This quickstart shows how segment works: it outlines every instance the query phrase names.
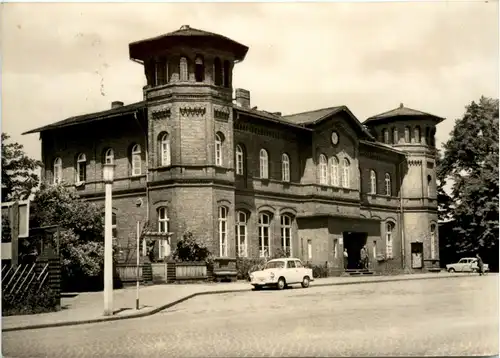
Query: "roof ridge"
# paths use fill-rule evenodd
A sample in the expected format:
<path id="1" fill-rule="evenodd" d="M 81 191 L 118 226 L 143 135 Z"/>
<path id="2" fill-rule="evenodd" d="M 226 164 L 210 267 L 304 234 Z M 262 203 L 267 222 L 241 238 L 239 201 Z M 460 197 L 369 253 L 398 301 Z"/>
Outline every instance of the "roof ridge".
<path id="1" fill-rule="evenodd" d="M 313 113 L 322 111 L 326 110 L 330 110 L 337 109 L 342 107 L 346 107 L 343 105 L 339 105 L 341 106 L 335 106 L 322 108 L 314 110 L 307 111 L 290 114 L 282 116 L 283 117 L 287 117 L 299 115 L 309 113 Z"/>

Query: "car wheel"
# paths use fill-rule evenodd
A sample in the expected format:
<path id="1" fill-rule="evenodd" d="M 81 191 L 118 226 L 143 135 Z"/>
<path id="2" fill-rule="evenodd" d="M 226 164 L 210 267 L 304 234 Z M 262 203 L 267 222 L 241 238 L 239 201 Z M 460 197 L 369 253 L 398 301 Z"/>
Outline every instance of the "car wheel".
<path id="1" fill-rule="evenodd" d="M 447 271 L 450 273 L 455 273 L 455 269 L 453 268 L 451 268 Z"/>
<path id="2" fill-rule="evenodd" d="M 286 282 L 284 278 L 282 277 L 280 277 L 277 284 L 277 288 L 280 290 L 283 290 L 286 286 Z"/>
<path id="3" fill-rule="evenodd" d="M 303 288 L 308 288 L 310 283 L 310 280 L 308 276 L 305 276 L 303 279 L 302 283 L 301 284 Z"/>
<path id="4" fill-rule="evenodd" d="M 478 273 L 478 269 L 477 268 L 473 268 L 472 271 L 474 273 Z"/>
<path id="5" fill-rule="evenodd" d="M 256 291 L 261 290 L 262 286 L 260 285 L 254 285 L 254 288 Z"/>

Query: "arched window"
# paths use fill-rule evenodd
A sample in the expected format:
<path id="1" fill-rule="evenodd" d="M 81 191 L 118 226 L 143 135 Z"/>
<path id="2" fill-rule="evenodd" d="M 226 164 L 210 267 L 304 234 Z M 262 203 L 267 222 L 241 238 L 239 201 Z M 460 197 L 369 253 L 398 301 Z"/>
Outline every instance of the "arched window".
<path id="1" fill-rule="evenodd" d="M 238 211 L 237 213 L 235 229 L 236 235 L 237 251 L 239 257 L 247 257 L 247 221 L 247 217 L 246 213 L 242 211 Z"/>
<path id="2" fill-rule="evenodd" d="M 186 57 L 182 57 L 180 58 L 179 67 L 179 71 L 180 81 L 188 81 L 189 77 L 188 68 L 188 62 Z"/>
<path id="3" fill-rule="evenodd" d="M 420 127 L 418 126 L 416 126 L 414 130 L 414 139 L 416 144 L 420 144 L 421 142 L 421 134 Z"/>
<path id="4" fill-rule="evenodd" d="M 58 184 L 62 182 L 62 159 L 58 157 L 54 160 L 53 169 L 53 180 L 54 184 Z"/>
<path id="5" fill-rule="evenodd" d="M 222 166 L 223 162 L 222 153 L 222 148 L 223 138 L 221 134 L 220 133 L 216 133 L 215 136 L 215 165 L 218 166 Z"/>
<path id="6" fill-rule="evenodd" d="M 81 153 L 80 153 L 77 158 L 76 182 L 79 183 L 84 183 L 86 180 L 86 158 L 85 154 Z"/>
<path id="7" fill-rule="evenodd" d="M 220 257 L 227 257 L 228 255 L 227 230 L 227 208 L 222 206 L 220 206 L 218 212 L 218 224 L 219 246 L 220 250 L 219 253 Z"/>
<path id="8" fill-rule="evenodd" d="M 325 155 L 324 154 L 320 154 L 319 159 L 319 171 L 320 177 L 319 179 L 320 185 L 327 185 L 328 183 L 328 176 L 327 163 L 327 159 Z"/>
<path id="9" fill-rule="evenodd" d="M 330 185 L 338 187 L 339 185 L 339 179 L 340 175 L 339 168 L 339 162 L 337 157 L 334 156 L 330 158 Z"/>
<path id="10" fill-rule="evenodd" d="M 285 153 L 283 153 L 282 156 L 282 181 L 287 182 L 291 181 L 290 180 L 290 163 L 289 156 Z"/>
<path id="11" fill-rule="evenodd" d="M 195 78 L 196 82 L 203 82 L 204 80 L 205 74 L 205 70 L 203 58 L 201 56 L 197 56 L 195 59 Z"/>
<path id="12" fill-rule="evenodd" d="M 383 140 L 385 144 L 389 144 L 389 133 L 387 129 L 383 129 L 382 132 L 383 136 Z"/>
<path id="13" fill-rule="evenodd" d="M 387 222 L 386 225 L 386 257 L 389 258 L 393 258 L 393 237 L 395 225 L 391 222 Z"/>
<path id="14" fill-rule="evenodd" d="M 393 144 L 398 144 L 399 139 L 398 130 L 397 128 L 393 128 Z"/>
<path id="15" fill-rule="evenodd" d="M 157 209 L 158 219 L 158 232 L 163 233 L 169 233 L 169 221 L 168 212 L 166 207 L 161 207 Z M 159 258 L 162 259 L 170 255 L 170 244 L 169 239 L 161 239 L 158 244 L 159 254 Z"/>
<path id="16" fill-rule="evenodd" d="M 114 152 L 112 148 L 110 148 L 106 150 L 105 155 L 105 159 L 104 163 L 107 164 L 114 164 Z"/>
<path id="17" fill-rule="evenodd" d="M 281 218 L 281 243 L 283 251 L 285 252 L 287 257 L 292 257 L 293 254 L 292 249 L 292 218 L 288 215 L 282 215 Z"/>
<path id="18" fill-rule="evenodd" d="M 160 138 L 160 165 L 163 166 L 170 166 L 171 164 L 171 153 L 170 138 L 168 133 L 164 133 Z"/>
<path id="19" fill-rule="evenodd" d="M 342 177 L 342 186 L 345 188 L 349 188 L 350 186 L 350 163 L 348 159 L 346 158 L 344 158 L 342 164 L 343 162 L 343 169 L 342 167 L 343 172 Z"/>
<path id="20" fill-rule="evenodd" d="M 155 63 L 155 81 L 156 85 L 162 85 L 167 83 L 167 70 L 166 59 L 164 58 L 159 58 Z"/>
<path id="21" fill-rule="evenodd" d="M 230 78 L 231 72 L 230 74 L 231 69 L 230 62 L 227 60 L 225 60 L 224 63 L 224 87 L 229 88 L 230 86 Z"/>
<path id="22" fill-rule="evenodd" d="M 260 152 L 259 159 L 260 157 L 260 178 L 263 179 L 268 179 L 269 175 L 268 171 L 269 167 L 268 158 L 268 153 L 265 149 L 261 149 Z"/>
<path id="23" fill-rule="evenodd" d="M 370 194 L 376 194 L 377 192 L 377 180 L 376 173 L 374 170 L 370 170 Z"/>
<path id="24" fill-rule="evenodd" d="M 435 147 L 435 129 L 432 129 L 430 133 L 430 145 L 433 147 Z"/>
<path id="25" fill-rule="evenodd" d="M 391 187 L 391 178 L 389 173 L 386 173 L 385 176 L 385 193 L 387 196 L 391 196 L 392 192 Z"/>
<path id="26" fill-rule="evenodd" d="M 218 57 L 214 59 L 214 84 L 217 86 L 221 86 L 223 82 L 222 66 L 221 61 Z"/>
<path id="27" fill-rule="evenodd" d="M 259 257 L 268 257 L 271 255 L 270 238 L 271 233 L 270 232 L 270 216 L 265 213 L 261 213 L 258 220 L 259 238 Z"/>
<path id="28" fill-rule="evenodd" d="M 244 153 L 242 147 L 239 145 L 237 145 L 236 148 L 236 174 L 239 175 L 244 175 Z"/>
<path id="29" fill-rule="evenodd" d="M 410 127 L 406 126 L 408 127 L 405 127 L 405 143 L 411 143 L 411 132 Z"/>
<path id="30" fill-rule="evenodd" d="M 138 143 L 132 147 L 131 156 L 132 176 L 136 176 L 141 175 L 141 147 Z"/>
<path id="31" fill-rule="evenodd" d="M 429 127 L 426 127 L 426 131 L 425 136 L 426 145 L 430 145 L 431 141 L 430 136 L 431 138 L 431 131 Z"/>
<path id="32" fill-rule="evenodd" d="M 431 224 L 430 229 L 430 241 L 431 255 L 431 259 L 435 259 L 436 255 L 436 226 L 435 224 Z"/>
<path id="33" fill-rule="evenodd" d="M 431 191 L 432 183 L 432 177 L 433 176 L 429 175 L 427 177 L 427 194 L 429 198 L 433 195 L 431 195 L 432 193 L 432 189 Z"/>

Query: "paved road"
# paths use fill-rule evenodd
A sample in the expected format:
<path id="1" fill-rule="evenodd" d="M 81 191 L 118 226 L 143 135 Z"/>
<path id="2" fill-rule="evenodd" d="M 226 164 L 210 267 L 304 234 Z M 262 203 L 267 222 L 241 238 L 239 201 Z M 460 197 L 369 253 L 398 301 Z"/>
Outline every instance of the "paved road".
<path id="1" fill-rule="evenodd" d="M 248 292 L 198 297 L 151 317 L 87 325 L 3 333 L 3 355 L 9 357 L 164 357 L 311 356 L 438 355 L 498 355 L 498 275 L 484 277 L 473 276 L 451 279 L 382 283 L 302 289 L 296 288 L 283 291 Z"/>

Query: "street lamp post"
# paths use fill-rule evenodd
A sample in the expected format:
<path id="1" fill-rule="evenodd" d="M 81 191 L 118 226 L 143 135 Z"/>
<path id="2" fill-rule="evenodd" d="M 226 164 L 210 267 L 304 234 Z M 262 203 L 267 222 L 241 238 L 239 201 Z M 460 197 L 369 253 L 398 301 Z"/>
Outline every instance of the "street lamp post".
<path id="1" fill-rule="evenodd" d="M 103 175 L 105 186 L 105 231 L 104 242 L 105 240 L 104 249 L 104 315 L 109 316 L 113 315 L 113 262 L 112 227 L 112 188 L 114 169 L 114 164 L 104 164 Z"/>

